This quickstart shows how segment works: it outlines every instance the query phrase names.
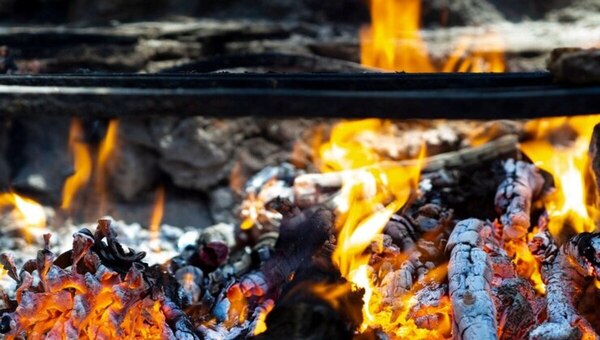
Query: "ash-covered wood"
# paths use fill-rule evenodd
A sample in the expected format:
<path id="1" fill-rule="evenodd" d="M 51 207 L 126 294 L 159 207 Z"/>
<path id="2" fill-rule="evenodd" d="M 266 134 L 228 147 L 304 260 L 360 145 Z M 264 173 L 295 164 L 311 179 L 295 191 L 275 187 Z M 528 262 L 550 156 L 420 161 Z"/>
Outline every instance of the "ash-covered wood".
<path id="1" fill-rule="evenodd" d="M 492 268 L 488 257 L 483 248 L 485 240 L 492 232 L 491 225 L 476 219 L 467 219 L 457 223 L 448 241 L 447 250 L 450 254 L 450 260 L 448 266 L 449 290 L 454 314 L 453 325 L 453 333 L 456 338 L 468 340 L 497 339 L 497 332 L 496 309 L 494 305 L 491 288 Z"/>
<path id="2" fill-rule="evenodd" d="M 504 161 L 503 166 L 505 173 L 505 178 L 500 184 L 496 193 L 495 202 L 497 211 L 501 214 L 500 221 L 503 227 L 503 233 L 506 239 L 514 239 L 523 237 L 527 232 L 531 224 L 531 206 L 533 201 L 539 198 L 542 193 L 545 181 L 539 170 L 535 165 L 521 161 L 516 161 L 512 159 Z"/>
<path id="3" fill-rule="evenodd" d="M 547 270 L 542 271 L 542 276 L 547 288 L 546 296 L 548 317 L 547 321 L 535 329 L 531 334 L 532 339 L 560 339 L 599 338 L 599 336 L 590 324 L 577 310 L 577 305 L 582 297 L 584 289 L 594 279 L 598 279 L 600 271 L 600 233 L 582 233 L 572 237 L 567 243 L 563 245 L 550 266 Z"/>

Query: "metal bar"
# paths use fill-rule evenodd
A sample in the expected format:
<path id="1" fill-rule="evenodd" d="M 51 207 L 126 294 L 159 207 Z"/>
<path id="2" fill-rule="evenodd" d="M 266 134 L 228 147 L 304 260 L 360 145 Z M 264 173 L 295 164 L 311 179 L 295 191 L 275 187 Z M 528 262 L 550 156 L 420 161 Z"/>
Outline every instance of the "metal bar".
<path id="1" fill-rule="evenodd" d="M 600 86 L 582 87 L 563 87 L 553 84 L 547 74 L 506 74 L 500 75 L 432 74 L 426 75 L 382 74 L 234 75 L 217 74 L 213 75 L 135 75 L 0 77 L 0 114 L 6 116 L 49 115 L 70 115 L 93 117 L 152 116 L 158 115 L 191 116 L 199 115 L 226 118 L 242 116 L 271 117 L 321 117 L 340 118 L 373 117 L 404 119 L 421 118 L 477 119 L 530 118 L 564 115 L 590 114 L 600 112 Z"/>
<path id="2" fill-rule="evenodd" d="M 517 86 L 552 86 L 552 76 L 547 72 L 533 72 L 531 73 L 481 73 L 477 74 L 457 73 L 360 73 L 266 74 L 228 73 L 206 74 L 185 74 L 179 73 L 165 74 L 94 74 L 41 75 L 29 76 L 10 75 L 0 76 L 0 85 L 44 86 L 91 87 L 179 88 L 254 88 L 346 90 L 359 91 L 383 91 L 462 88 L 512 87 Z"/>

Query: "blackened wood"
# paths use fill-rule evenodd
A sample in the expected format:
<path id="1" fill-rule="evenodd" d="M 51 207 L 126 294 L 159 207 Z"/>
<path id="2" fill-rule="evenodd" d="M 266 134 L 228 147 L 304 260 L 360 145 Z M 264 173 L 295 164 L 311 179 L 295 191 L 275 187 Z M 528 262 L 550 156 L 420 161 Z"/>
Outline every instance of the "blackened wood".
<path id="1" fill-rule="evenodd" d="M 332 233 L 333 223 L 333 216 L 328 210 L 320 209 L 315 211 L 307 210 L 295 216 L 281 220 L 279 237 L 275 246 L 275 254 L 268 260 L 263 263 L 260 270 L 244 276 L 239 282 L 229 288 L 228 296 L 235 296 L 242 293 L 245 297 L 253 296 L 262 296 L 266 295 L 277 296 L 282 285 L 290 280 L 296 270 L 304 263 L 310 261 L 311 256 L 322 247 Z"/>

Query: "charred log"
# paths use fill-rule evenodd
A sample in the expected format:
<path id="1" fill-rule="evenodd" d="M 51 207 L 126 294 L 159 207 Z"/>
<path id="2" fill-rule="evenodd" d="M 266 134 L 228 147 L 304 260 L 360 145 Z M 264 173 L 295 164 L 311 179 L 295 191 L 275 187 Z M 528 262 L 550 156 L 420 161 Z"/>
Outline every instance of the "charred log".
<path id="1" fill-rule="evenodd" d="M 284 283 L 288 282 L 290 277 L 304 261 L 309 261 L 311 257 L 328 239 L 332 229 L 332 214 L 323 208 L 315 211 L 307 210 L 298 215 L 282 220 L 279 237 L 275 246 L 275 254 L 261 266 L 260 271 L 249 274 L 229 290 L 233 295 L 236 290 L 245 296 L 261 296 L 275 293 Z"/>
<path id="2" fill-rule="evenodd" d="M 567 243 L 563 245 L 547 270 L 542 272 L 544 281 L 547 287 L 547 302 L 548 320 L 533 331 L 531 335 L 532 339 L 577 339 L 582 337 L 595 338 L 599 337 L 586 319 L 577 312 L 577 305 L 583 294 L 584 289 L 592 280 L 600 278 L 600 233 L 581 233 L 571 238 Z"/>
<path id="3" fill-rule="evenodd" d="M 520 161 L 509 159 L 502 164 L 505 172 L 505 178 L 499 186 L 496 193 L 495 202 L 497 211 L 501 214 L 500 221 L 503 227 L 503 233 L 507 239 L 521 238 L 526 234 L 530 226 L 530 212 L 532 202 L 540 196 L 545 182 L 539 171 L 534 165 Z"/>
<path id="4" fill-rule="evenodd" d="M 273 310 L 269 313 L 266 319 L 267 331 L 255 338 L 260 339 L 280 339 L 288 337 L 302 339 L 351 339 L 355 331 L 362 321 L 362 291 L 352 291 L 352 286 L 340 276 L 338 269 L 331 262 L 329 257 L 320 255 L 310 262 L 304 264 L 296 273 L 293 280 L 285 287 Z"/>
<path id="5" fill-rule="evenodd" d="M 453 334 L 460 339 L 497 339 L 497 331 L 496 312 L 491 291 L 492 269 L 489 259 L 483 248 L 485 240 L 492 232 L 491 225 L 476 219 L 468 219 L 459 222 L 455 227 L 448 242 L 447 250 L 450 254 L 450 261 L 448 267 L 449 289 L 454 315 L 453 326 L 454 330 Z"/>

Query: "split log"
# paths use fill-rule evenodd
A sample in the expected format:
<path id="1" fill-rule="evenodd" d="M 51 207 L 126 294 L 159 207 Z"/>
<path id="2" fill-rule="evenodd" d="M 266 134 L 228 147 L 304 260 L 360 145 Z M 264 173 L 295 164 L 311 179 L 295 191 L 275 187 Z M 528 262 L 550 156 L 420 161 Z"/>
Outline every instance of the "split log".
<path id="1" fill-rule="evenodd" d="M 542 192 L 545 181 L 540 172 L 535 165 L 520 161 L 516 161 L 512 159 L 508 159 L 502 164 L 505 172 L 505 178 L 499 186 L 496 193 L 495 202 L 496 208 L 499 214 L 501 214 L 500 221 L 503 227 L 503 234 L 506 239 L 516 239 L 525 236 L 530 226 L 530 215 L 531 205 L 534 200 L 538 199 Z"/>
<path id="2" fill-rule="evenodd" d="M 508 135 L 477 147 L 467 148 L 456 151 L 440 154 L 423 159 L 422 173 L 431 173 L 439 171 L 443 169 L 463 169 L 480 164 L 480 163 L 510 156 L 514 157 L 518 150 L 518 139 L 516 135 Z M 362 170 L 348 170 L 350 171 L 333 172 L 321 174 L 307 174 L 296 177 L 294 184 L 294 193 L 297 204 L 301 206 L 309 206 L 324 203 L 323 195 L 330 197 L 332 192 L 342 187 L 345 176 L 350 176 Z M 407 160 L 403 161 L 382 163 L 381 166 L 415 166 L 419 162 L 416 160 Z"/>
<path id="3" fill-rule="evenodd" d="M 583 295 L 584 289 L 594 279 L 600 278 L 600 233 L 589 233 L 585 232 L 574 236 L 565 244 L 561 247 L 548 270 L 542 272 L 544 281 L 547 287 L 546 295 L 548 320 L 534 330 L 531 334 L 531 339 L 559 339 L 600 338 L 588 321 L 577 312 L 577 305 Z"/>
<path id="4" fill-rule="evenodd" d="M 483 248 L 485 239 L 492 233 L 492 227 L 485 222 L 475 219 L 469 219 L 458 222 L 448 241 L 447 250 L 450 254 L 450 261 L 448 267 L 449 289 L 454 315 L 453 325 L 455 338 L 468 340 L 497 339 L 497 331 L 496 312 L 491 291 L 492 269 L 489 259 Z"/>

